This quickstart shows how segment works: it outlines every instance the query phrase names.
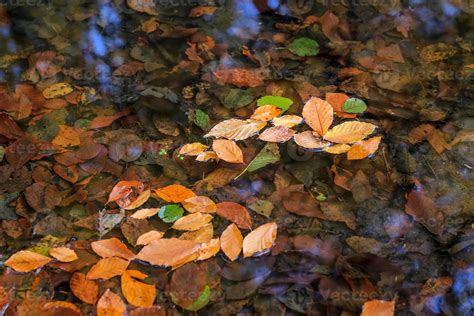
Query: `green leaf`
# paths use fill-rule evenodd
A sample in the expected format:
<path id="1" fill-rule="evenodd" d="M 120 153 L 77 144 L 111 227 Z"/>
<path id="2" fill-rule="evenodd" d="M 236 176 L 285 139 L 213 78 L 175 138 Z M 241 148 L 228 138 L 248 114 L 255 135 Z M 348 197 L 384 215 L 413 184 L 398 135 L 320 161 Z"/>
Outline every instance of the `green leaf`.
<path id="1" fill-rule="evenodd" d="M 342 107 L 343 111 L 347 113 L 362 113 L 366 111 L 367 107 L 366 103 L 362 100 L 357 98 L 351 98 L 347 100 L 346 100 Z"/>
<path id="2" fill-rule="evenodd" d="M 46 235 L 35 245 L 26 249 L 33 252 L 38 253 L 45 256 L 48 256 L 49 251 L 51 248 L 58 247 L 63 245 L 64 240 L 51 235 Z"/>
<path id="3" fill-rule="evenodd" d="M 279 161 L 280 157 L 279 148 L 277 144 L 273 143 L 267 143 L 264 147 L 250 163 L 235 179 L 239 177 L 247 171 L 252 172 L 264 167 L 268 165 Z"/>
<path id="4" fill-rule="evenodd" d="M 249 104 L 254 100 L 254 96 L 251 90 L 239 89 L 231 89 L 223 101 L 224 106 L 229 109 L 237 109 L 245 106 Z"/>
<path id="5" fill-rule="evenodd" d="M 301 38 L 296 39 L 288 45 L 287 46 L 288 49 L 294 54 L 301 57 L 310 56 L 316 56 L 319 52 L 319 43 L 309 38 L 303 37 Z"/>
<path id="6" fill-rule="evenodd" d="M 160 208 L 160 210 L 158 214 L 159 218 L 161 219 L 166 223 L 172 223 L 174 222 L 183 216 L 184 212 L 184 211 L 179 205 L 175 204 L 169 204 L 171 205 L 166 205 Z"/>
<path id="7" fill-rule="evenodd" d="M 209 116 L 203 111 L 199 109 L 198 108 L 195 112 L 194 119 L 194 123 L 203 130 L 205 130 L 208 128 L 210 119 L 209 120 Z"/>
<path id="8" fill-rule="evenodd" d="M 191 311 L 196 311 L 206 306 L 208 303 L 210 299 L 211 291 L 209 286 L 207 284 L 206 286 L 198 298 L 189 306 L 184 309 Z"/>
<path id="9" fill-rule="evenodd" d="M 294 102 L 292 100 L 284 97 L 276 96 L 265 96 L 260 98 L 256 101 L 258 106 L 270 105 L 275 106 L 283 110 L 283 112 L 287 111 L 291 106 Z"/>

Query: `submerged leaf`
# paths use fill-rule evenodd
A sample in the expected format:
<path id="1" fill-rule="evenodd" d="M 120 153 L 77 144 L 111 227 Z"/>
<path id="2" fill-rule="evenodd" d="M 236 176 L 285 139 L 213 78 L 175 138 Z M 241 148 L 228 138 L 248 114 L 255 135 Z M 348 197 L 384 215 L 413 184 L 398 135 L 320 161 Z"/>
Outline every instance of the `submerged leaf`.
<path id="1" fill-rule="evenodd" d="M 319 43 L 309 38 L 304 37 L 293 40 L 289 45 L 287 45 L 288 50 L 289 50 L 296 55 L 301 57 L 310 56 L 316 56 L 319 52 Z"/>
<path id="2" fill-rule="evenodd" d="M 250 163 L 244 171 L 251 172 L 255 171 L 264 167 L 270 164 L 278 162 L 280 159 L 280 154 L 278 145 L 274 143 L 267 143 L 263 148 L 255 157 Z"/>

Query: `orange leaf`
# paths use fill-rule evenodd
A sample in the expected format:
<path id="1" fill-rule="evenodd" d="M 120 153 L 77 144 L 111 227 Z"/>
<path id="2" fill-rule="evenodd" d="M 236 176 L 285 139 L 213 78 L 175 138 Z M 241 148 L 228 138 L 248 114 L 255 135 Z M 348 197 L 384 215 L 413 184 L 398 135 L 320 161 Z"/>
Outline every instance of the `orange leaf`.
<path id="1" fill-rule="evenodd" d="M 56 247 L 58 248 L 53 248 L 49 250 L 49 255 L 50 255 L 61 262 L 70 262 L 74 261 L 78 259 L 78 257 L 74 250 L 64 247 Z"/>
<path id="2" fill-rule="evenodd" d="M 122 292 L 126 300 L 132 305 L 140 307 L 147 307 L 152 306 L 156 296 L 156 290 L 155 286 L 134 280 L 136 279 L 143 280 L 148 276 L 137 270 L 127 270 L 121 277 L 121 286 Z"/>
<path id="3" fill-rule="evenodd" d="M 217 214 L 220 216 L 225 218 L 230 221 L 235 223 L 239 228 L 244 229 L 251 229 L 252 221 L 248 212 L 246 208 L 238 203 L 232 202 L 222 202 L 217 204 Z"/>
<path id="4" fill-rule="evenodd" d="M 137 208 L 141 206 L 145 203 L 147 202 L 151 195 L 151 190 L 148 189 L 139 194 L 139 196 L 133 200 L 130 204 L 126 205 L 119 203 L 119 206 L 123 207 L 126 210 L 132 210 Z"/>
<path id="5" fill-rule="evenodd" d="M 114 237 L 112 238 L 103 240 L 95 241 L 91 243 L 91 247 L 94 252 L 103 258 L 115 257 L 119 257 L 128 260 L 132 260 L 135 256 L 127 247 L 127 246 L 118 239 Z"/>
<path id="6" fill-rule="evenodd" d="M 191 156 L 196 156 L 203 152 L 208 146 L 202 144 L 198 142 L 194 143 L 186 144 L 183 146 L 182 146 L 179 152 L 180 155 Z"/>
<path id="7" fill-rule="evenodd" d="M 395 307 L 395 302 L 393 301 L 372 300 L 370 301 L 365 302 L 362 311 L 361 316 L 392 316 L 394 315 Z"/>
<path id="8" fill-rule="evenodd" d="M 224 83 L 229 84 L 233 84 L 238 87 L 256 87 L 260 86 L 264 84 L 263 77 L 261 71 L 256 69 L 234 68 L 225 68 L 223 69 L 218 69 L 213 73 L 216 78 Z"/>
<path id="9" fill-rule="evenodd" d="M 334 111 L 337 112 L 343 112 L 343 105 L 349 98 L 350 97 L 343 93 L 326 93 L 326 101 L 332 106 Z"/>
<path id="10" fill-rule="evenodd" d="M 215 152 L 219 158 L 227 162 L 234 163 L 242 163 L 244 162 L 243 158 L 243 154 L 241 150 L 234 141 L 230 140 L 219 139 L 214 141 L 212 147 Z"/>
<path id="11" fill-rule="evenodd" d="M 199 212 L 204 213 L 215 213 L 217 209 L 217 207 L 215 203 L 208 197 L 204 196 L 196 196 L 187 199 L 182 202 L 182 205 L 188 212 L 193 213 Z"/>
<path id="12" fill-rule="evenodd" d="M 189 14 L 189 17 L 199 17 L 203 15 L 213 15 L 217 8 L 212 6 L 200 6 L 192 8 Z"/>
<path id="13" fill-rule="evenodd" d="M 201 153 L 196 157 L 197 162 L 198 161 L 202 161 L 205 162 L 211 160 L 217 160 L 218 158 L 217 154 L 213 151 L 206 151 Z"/>
<path id="14" fill-rule="evenodd" d="M 300 146 L 309 149 L 319 149 L 324 148 L 330 146 L 330 143 L 324 141 L 319 137 L 314 135 L 312 131 L 304 131 L 306 132 L 299 133 L 295 135 L 294 136 L 295 143 Z"/>
<path id="15" fill-rule="evenodd" d="M 119 181 L 114 187 L 111 192 L 107 203 L 114 202 L 127 196 L 132 192 L 132 188 L 140 186 L 141 183 L 138 181 Z"/>
<path id="16" fill-rule="evenodd" d="M 147 245 L 153 241 L 156 240 L 161 239 L 164 235 L 164 233 L 159 231 L 155 231 L 153 230 L 143 234 L 139 237 L 138 238 L 136 244 L 139 245 Z"/>
<path id="17" fill-rule="evenodd" d="M 303 108 L 302 115 L 308 125 L 317 133 L 322 136 L 327 132 L 333 121 L 333 113 L 334 111 L 331 105 L 327 102 L 317 97 L 313 97 L 307 101 Z"/>
<path id="18" fill-rule="evenodd" d="M 198 212 L 199 213 L 194 213 L 180 218 L 173 224 L 172 228 L 177 230 L 181 230 L 192 231 L 198 230 L 211 221 L 212 221 L 213 217 L 211 215 L 207 214 L 200 213 Z"/>
<path id="19" fill-rule="evenodd" d="M 474 69 L 474 64 L 469 64 L 471 65 L 466 65 L 465 67 L 470 69 Z"/>
<path id="20" fill-rule="evenodd" d="M 145 219 L 155 215 L 159 212 L 160 208 L 147 208 L 145 209 L 141 209 L 133 213 L 130 217 L 137 219 Z"/>
<path id="21" fill-rule="evenodd" d="M 196 260 L 200 261 L 201 260 L 206 260 L 214 256 L 219 252 L 220 248 L 220 241 L 218 237 L 207 242 L 201 244 L 199 250 L 198 254 L 198 258 Z"/>
<path id="22" fill-rule="evenodd" d="M 97 129 L 109 126 L 110 125 L 116 120 L 121 118 L 130 114 L 131 110 L 128 108 L 122 112 L 118 112 L 113 115 L 109 116 L 103 116 L 94 118 L 91 122 L 89 126 L 89 129 Z"/>
<path id="23" fill-rule="evenodd" d="M 99 300 L 97 304 L 97 316 L 124 316 L 126 312 L 126 307 L 122 299 L 116 294 L 107 289 L 106 291 Z"/>
<path id="24" fill-rule="evenodd" d="M 120 258 L 114 257 L 110 257 L 112 258 L 107 258 L 99 260 L 95 265 L 91 267 L 87 274 L 87 279 L 91 280 L 100 279 L 104 279 L 106 280 L 116 276 L 122 275 L 127 268 L 129 263 L 129 261 Z"/>
<path id="25" fill-rule="evenodd" d="M 63 301 L 53 301 L 52 302 L 48 302 L 42 306 L 44 307 L 42 308 L 47 309 L 51 316 L 52 315 L 56 315 L 81 316 L 82 314 L 81 310 L 74 304 L 69 302 Z"/>
<path id="26" fill-rule="evenodd" d="M 59 176 L 63 179 L 71 183 L 76 183 L 79 177 L 78 170 L 77 172 L 77 167 L 74 165 L 70 166 L 66 166 L 59 164 L 53 165 L 53 169 L 56 173 Z"/>
<path id="27" fill-rule="evenodd" d="M 70 287 L 73 294 L 82 301 L 89 304 L 95 304 L 98 298 L 99 294 L 99 287 L 95 281 L 89 280 L 87 279 L 85 274 L 77 272 L 72 275 L 70 282 Z"/>
<path id="28" fill-rule="evenodd" d="M 77 146 L 80 145 L 80 139 L 79 134 L 76 128 L 64 125 L 59 125 L 59 132 L 55 138 L 52 141 L 53 144 L 63 147 Z"/>
<path id="29" fill-rule="evenodd" d="M 375 130 L 376 126 L 372 124 L 363 122 L 355 121 L 350 121 L 335 126 L 323 136 L 324 139 L 332 142 L 339 143 L 348 144 L 360 141 L 361 140 L 372 133 Z"/>
<path id="30" fill-rule="evenodd" d="M 350 160 L 358 160 L 363 159 L 376 152 L 380 144 L 382 137 L 378 136 L 365 140 L 361 141 L 353 145 L 347 153 L 347 159 Z"/>
<path id="31" fill-rule="evenodd" d="M 281 126 L 276 126 L 268 128 L 259 135 L 259 139 L 263 141 L 270 142 L 286 142 L 290 140 L 294 135 L 295 131 L 288 128 L 288 127 L 280 125 Z"/>
<path id="32" fill-rule="evenodd" d="M 155 194 L 160 198 L 166 201 L 167 202 L 175 203 L 179 203 L 191 197 L 193 197 L 196 195 L 191 190 L 181 185 L 177 184 L 171 184 L 173 185 L 166 186 L 166 187 L 155 190 Z"/>
<path id="33" fill-rule="evenodd" d="M 191 240 L 197 243 L 204 243 L 208 242 L 212 239 L 214 232 L 213 226 L 212 223 L 208 223 L 198 230 L 185 232 L 178 238 L 181 240 Z"/>
<path id="34" fill-rule="evenodd" d="M 243 237 L 240 231 L 236 225 L 232 223 L 225 229 L 221 235 L 221 246 L 222 250 L 227 257 L 232 261 L 237 259 L 242 249 L 243 243 Z"/>
<path id="35" fill-rule="evenodd" d="M 350 150 L 351 146 L 346 144 L 335 144 L 335 145 L 325 148 L 324 151 L 331 154 L 340 154 L 348 152 Z"/>
<path id="36" fill-rule="evenodd" d="M 270 105 L 265 105 L 257 108 L 253 114 L 252 113 L 251 119 L 257 120 L 260 121 L 265 121 L 263 122 L 269 121 L 276 117 L 280 115 L 282 111 L 280 108 Z"/>
<path id="37" fill-rule="evenodd" d="M 29 272 L 39 268 L 49 263 L 52 259 L 48 257 L 42 255 L 28 250 L 23 250 L 25 251 L 20 251 L 12 255 L 9 259 L 5 261 L 5 265 L 13 269 L 18 272 Z"/>
<path id="38" fill-rule="evenodd" d="M 243 241 L 243 251 L 244 257 L 249 257 L 255 254 L 271 248 L 276 238 L 277 232 L 277 223 L 268 223 L 263 225 L 262 225 L 248 234 Z"/>
<path id="39" fill-rule="evenodd" d="M 197 253 L 200 247 L 195 241 L 181 240 L 174 238 L 170 239 L 160 239 L 152 242 L 146 246 L 137 254 L 136 259 L 142 260 L 158 266 L 176 266 L 193 260 L 197 257 Z"/>

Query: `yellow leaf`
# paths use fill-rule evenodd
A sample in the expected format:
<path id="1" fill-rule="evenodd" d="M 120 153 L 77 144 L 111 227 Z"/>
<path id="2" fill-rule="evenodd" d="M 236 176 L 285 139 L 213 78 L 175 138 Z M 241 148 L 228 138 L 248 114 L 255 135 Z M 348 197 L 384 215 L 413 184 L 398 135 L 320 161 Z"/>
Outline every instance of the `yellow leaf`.
<path id="1" fill-rule="evenodd" d="M 170 239 L 162 239 L 156 240 L 147 245 L 137 254 L 136 259 L 142 260 L 154 265 L 167 267 L 170 266 L 178 266 L 193 260 L 197 257 L 197 253 L 200 247 L 195 241 L 181 240 L 174 238 Z"/>
<path id="2" fill-rule="evenodd" d="M 219 158 L 227 162 L 234 163 L 242 163 L 244 162 L 243 158 L 243 154 L 241 150 L 234 141 L 230 140 L 218 139 L 220 140 L 214 140 L 212 147 L 215 152 Z"/>
<path id="3" fill-rule="evenodd" d="M 376 152 L 380 144 L 382 137 L 378 136 L 369 139 L 358 142 L 351 147 L 350 149 L 347 153 L 347 159 L 350 160 L 356 160 L 363 159 Z"/>
<path id="4" fill-rule="evenodd" d="M 74 261 L 78 259 L 78 257 L 74 250 L 64 247 L 56 247 L 58 248 L 53 248 L 49 250 L 49 255 L 50 255 L 56 259 L 61 262 L 70 262 Z"/>
<path id="5" fill-rule="evenodd" d="M 114 257 L 119 257 L 128 260 L 132 260 L 135 255 L 128 249 L 126 245 L 122 243 L 119 239 L 114 237 L 112 238 L 103 240 L 95 241 L 91 243 L 91 247 L 94 252 L 103 258 Z"/>
<path id="6" fill-rule="evenodd" d="M 73 294 L 82 301 L 89 304 L 95 304 L 98 298 L 99 294 L 99 286 L 95 281 L 87 279 L 85 274 L 77 272 L 72 275 L 70 282 L 70 287 Z"/>
<path id="7" fill-rule="evenodd" d="M 350 121 L 338 125 L 334 127 L 323 136 L 324 139 L 335 143 L 339 143 L 348 144 L 360 141 L 361 140 L 372 133 L 375 130 L 376 126 L 372 124 L 363 122 L 355 121 Z"/>
<path id="8" fill-rule="evenodd" d="M 253 114 L 252 113 L 251 119 L 265 122 L 270 120 L 280 115 L 282 111 L 280 108 L 270 105 L 265 105 L 257 108 Z"/>
<path id="9" fill-rule="evenodd" d="M 242 249 L 243 243 L 243 237 L 240 231 L 236 225 L 232 223 L 225 229 L 221 235 L 221 246 L 222 250 L 227 257 L 232 261 L 237 259 Z"/>
<path id="10" fill-rule="evenodd" d="M 28 250 L 23 250 L 25 251 L 20 251 L 14 254 L 6 261 L 5 260 L 5 265 L 13 269 L 18 272 L 29 272 L 39 268 L 49 263 L 52 259 L 48 257 L 42 255 Z"/>
<path id="11" fill-rule="evenodd" d="M 106 280 L 116 276 L 122 275 L 128 267 L 129 261 L 120 258 L 114 257 L 110 257 L 112 258 L 107 258 L 99 260 L 95 265 L 91 267 L 91 268 L 87 274 L 87 279 L 91 280 L 100 279 L 104 279 Z"/>
<path id="12" fill-rule="evenodd" d="M 199 213 L 200 212 L 196 213 L 195 213 L 182 217 L 175 222 L 172 227 L 174 229 L 179 230 L 194 231 L 198 230 L 211 221 L 212 221 L 213 217 L 211 215 L 207 214 Z"/>
<path id="13" fill-rule="evenodd" d="M 52 141 L 53 144 L 63 147 L 75 146 L 79 146 L 80 144 L 80 137 L 78 132 L 76 128 L 65 125 L 59 125 L 59 131 L 57 135 Z"/>
<path id="14" fill-rule="evenodd" d="M 61 97 L 73 92 L 73 87 L 68 83 L 58 83 L 50 86 L 44 90 L 43 91 L 43 96 L 47 99 L 51 99 Z"/>
<path id="15" fill-rule="evenodd" d="M 337 144 L 330 147 L 325 148 L 324 151 L 331 154 L 340 154 L 348 152 L 350 150 L 351 146 L 346 144 Z"/>
<path id="16" fill-rule="evenodd" d="M 198 256 L 196 260 L 200 261 L 201 260 L 206 260 L 214 256 L 219 252 L 220 248 L 220 243 L 219 238 L 217 238 L 201 244 L 199 249 Z"/>
<path id="17" fill-rule="evenodd" d="M 309 149 L 321 149 L 330 146 L 331 144 L 322 140 L 321 138 L 314 135 L 312 131 L 304 131 L 306 132 L 299 133 L 295 135 L 294 136 L 295 143 L 300 146 Z"/>
<path id="18" fill-rule="evenodd" d="M 204 243 L 208 242 L 212 239 L 214 232 L 213 226 L 212 223 L 208 223 L 198 230 L 185 232 L 178 238 L 181 240 L 191 240 L 197 243 Z"/>
<path id="19" fill-rule="evenodd" d="M 198 161 L 200 161 L 205 162 L 211 160 L 217 160 L 218 158 L 217 154 L 213 151 L 206 151 L 201 153 L 196 157 L 197 162 Z"/>
<path id="20" fill-rule="evenodd" d="M 244 238 L 243 243 L 243 251 L 244 257 L 249 257 L 255 254 L 271 248 L 276 238 L 277 232 L 277 223 L 268 223 L 260 226 L 251 232 Z"/>
<path id="21" fill-rule="evenodd" d="M 204 196 L 197 196 L 189 198 L 182 202 L 183 207 L 189 212 L 192 213 L 200 212 L 203 213 L 215 213 L 217 209 L 217 207 L 215 203 L 208 197 Z"/>
<path id="22" fill-rule="evenodd" d="M 302 115 L 308 125 L 317 133 L 322 136 L 327 132 L 333 121 L 333 113 L 334 111 L 332 107 L 328 102 L 316 97 L 313 97 L 307 101 L 303 108 Z"/>
<path id="23" fill-rule="evenodd" d="M 147 208 L 145 209 L 141 209 L 132 214 L 130 217 L 137 219 L 145 219 L 155 215 L 159 212 L 160 208 Z"/>
<path id="24" fill-rule="evenodd" d="M 303 119 L 302 117 L 295 115 L 285 115 L 280 117 L 276 117 L 272 120 L 272 124 L 275 126 L 284 126 L 289 128 L 293 127 L 302 123 Z"/>
<path id="25" fill-rule="evenodd" d="M 121 286 L 122 292 L 126 300 L 132 305 L 140 307 L 147 307 L 152 306 L 156 296 L 156 290 L 155 286 L 141 282 L 134 279 L 136 278 L 142 280 L 148 276 L 136 270 L 128 270 L 122 274 L 121 279 Z"/>
<path id="26" fill-rule="evenodd" d="M 97 304 L 97 316 L 124 316 L 126 312 L 126 307 L 122 299 L 116 294 L 107 289 L 106 291 L 99 300 Z"/>
<path id="27" fill-rule="evenodd" d="M 266 122 L 251 120 L 230 119 L 222 122 L 213 127 L 209 133 L 203 137 L 207 137 L 226 138 L 232 140 L 243 140 L 251 137 L 257 134 L 262 128 L 266 126 Z"/>
<path id="28" fill-rule="evenodd" d="M 191 190 L 181 185 L 177 184 L 171 184 L 173 185 L 166 186 L 166 187 L 155 190 L 155 194 L 160 198 L 166 201 L 167 202 L 175 203 L 179 203 L 191 197 L 193 197 L 196 195 Z"/>
<path id="29" fill-rule="evenodd" d="M 159 231 L 151 230 L 153 231 L 150 231 L 141 235 L 137 240 L 137 245 L 147 245 L 153 241 L 156 240 L 161 239 L 164 235 L 164 233 Z"/>
<path id="30" fill-rule="evenodd" d="M 198 142 L 194 143 L 186 144 L 183 146 L 182 146 L 179 152 L 180 155 L 191 156 L 196 156 L 203 152 L 208 146 L 202 144 Z"/>

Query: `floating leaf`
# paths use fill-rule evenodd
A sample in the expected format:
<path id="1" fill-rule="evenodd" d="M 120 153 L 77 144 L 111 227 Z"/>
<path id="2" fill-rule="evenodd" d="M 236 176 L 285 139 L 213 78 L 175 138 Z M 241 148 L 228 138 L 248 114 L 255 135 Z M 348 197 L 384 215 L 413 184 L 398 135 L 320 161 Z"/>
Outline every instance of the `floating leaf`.
<path id="1" fill-rule="evenodd" d="M 373 315 L 382 316 L 393 316 L 395 312 L 395 303 L 396 302 L 392 301 L 372 300 L 364 303 L 362 310 L 362 312 L 360 316 L 375 316 Z"/>
<path id="2" fill-rule="evenodd" d="M 263 105 L 265 106 L 258 107 L 253 114 L 252 113 L 251 119 L 261 121 L 265 121 L 263 122 L 269 121 L 278 116 L 282 113 L 281 109 L 272 105 Z"/>
<path id="3" fill-rule="evenodd" d="M 263 97 L 262 97 L 257 100 L 257 104 L 259 107 L 269 105 L 274 106 L 279 108 L 284 112 L 288 110 L 294 102 L 292 100 L 284 97 L 278 96 L 265 96 Z"/>
<path id="4" fill-rule="evenodd" d="M 344 112 L 351 113 L 362 113 L 366 111 L 367 107 L 366 103 L 362 100 L 357 98 L 351 98 L 347 100 L 343 104 L 342 108 Z"/>
<path id="5" fill-rule="evenodd" d="M 66 95 L 70 93 L 74 90 L 72 86 L 68 83 L 58 83 L 50 86 L 43 91 L 43 97 L 47 99 L 51 99 L 61 97 Z"/>
<path id="6" fill-rule="evenodd" d="M 324 148 L 324 151 L 331 154 L 340 154 L 348 152 L 350 150 L 351 146 L 346 144 L 335 144 L 335 145 L 328 147 Z"/>
<path id="7" fill-rule="evenodd" d="M 205 162 L 211 160 L 217 160 L 219 159 L 217 155 L 214 151 L 206 151 L 201 153 L 196 157 L 197 162 L 198 161 L 202 161 Z"/>
<path id="8" fill-rule="evenodd" d="M 234 163 L 242 163 L 244 162 L 243 158 L 243 154 L 241 150 L 234 141 L 230 140 L 218 139 L 213 142 L 212 148 L 219 158 L 227 162 Z"/>
<path id="9" fill-rule="evenodd" d="M 308 125 L 316 132 L 321 136 L 325 135 L 331 125 L 333 121 L 333 109 L 331 105 L 327 102 L 317 97 L 313 97 L 307 101 L 303 108 L 302 115 Z"/>
<path id="10" fill-rule="evenodd" d="M 303 37 L 300 38 L 296 39 L 290 43 L 287 47 L 292 53 L 296 55 L 301 57 L 310 56 L 316 56 L 319 52 L 319 43 L 309 38 Z"/>
<path id="11" fill-rule="evenodd" d="M 196 156 L 203 152 L 206 148 L 207 150 L 207 146 L 197 142 L 198 143 L 194 143 L 186 144 L 182 147 L 181 148 L 179 152 L 180 155 L 191 156 Z"/>
<path id="12" fill-rule="evenodd" d="M 240 231 L 236 225 L 232 223 L 225 229 L 221 235 L 221 248 L 225 255 L 232 261 L 236 260 L 242 250 L 243 244 L 243 237 Z"/>
<path id="13" fill-rule="evenodd" d="M 72 276 L 70 280 L 70 287 L 73 294 L 82 301 L 89 304 L 95 304 L 98 298 L 99 294 L 99 286 L 95 281 L 87 279 L 85 274 L 79 272 L 75 272 Z"/>
<path id="14" fill-rule="evenodd" d="M 191 261 L 197 258 L 197 253 L 199 250 L 200 246 L 193 241 L 183 240 L 172 238 L 170 239 L 162 239 L 156 240 L 145 246 L 138 254 L 136 258 L 158 266 L 178 266 Z"/>
<path id="15" fill-rule="evenodd" d="M 217 209 L 217 207 L 215 203 L 208 197 L 204 196 L 196 196 L 188 199 L 182 202 L 182 205 L 188 212 L 193 213 L 199 212 L 204 213 L 215 213 Z"/>
<path id="16" fill-rule="evenodd" d="M 63 301 L 51 301 L 53 302 L 48 302 L 43 305 L 43 308 L 47 310 L 50 314 L 51 315 L 62 315 L 77 316 L 81 316 L 82 314 L 81 310 L 74 304 L 69 302 Z"/>
<path id="17" fill-rule="evenodd" d="M 272 120 L 272 124 L 275 126 L 284 126 L 290 128 L 300 124 L 303 122 L 303 118 L 299 116 L 295 115 L 285 115 L 280 117 L 276 117 Z"/>
<path id="18" fill-rule="evenodd" d="M 243 140 L 251 137 L 257 134 L 260 130 L 266 126 L 266 122 L 251 120 L 230 119 L 222 122 L 214 126 L 204 137 L 208 137 L 225 138 L 232 140 Z"/>
<path id="19" fill-rule="evenodd" d="M 378 136 L 369 139 L 360 141 L 353 145 L 347 153 L 347 159 L 350 160 L 358 160 L 363 159 L 371 155 L 376 152 L 380 144 L 382 137 Z"/>
<path id="20" fill-rule="evenodd" d="M 13 269 L 18 272 L 29 272 L 39 268 L 49 263 L 52 259 L 34 252 L 26 250 L 20 251 L 12 255 L 9 259 L 5 261 L 5 265 Z"/>
<path id="21" fill-rule="evenodd" d="M 110 291 L 108 288 L 99 300 L 97 304 L 97 316 L 124 316 L 126 313 L 126 305 L 118 295 Z"/>
<path id="22" fill-rule="evenodd" d="M 189 306 L 185 308 L 186 310 L 193 311 L 197 311 L 207 305 L 210 299 L 211 293 L 210 287 L 206 285 L 206 286 L 203 291 L 195 301 Z"/>
<path id="23" fill-rule="evenodd" d="M 306 132 L 299 133 L 294 135 L 294 139 L 296 144 L 302 147 L 309 149 L 321 149 L 330 146 L 331 144 L 322 140 L 321 138 L 314 135 L 313 132 L 309 131 L 304 131 Z"/>
<path id="24" fill-rule="evenodd" d="M 209 258 L 213 257 L 219 252 L 220 248 L 220 241 L 218 237 L 207 242 L 201 243 L 197 259 L 196 260 L 200 261 L 209 259 Z"/>
<path id="25" fill-rule="evenodd" d="M 251 232 L 244 238 L 243 243 L 243 251 L 244 257 L 249 257 L 255 254 L 271 248 L 276 238 L 277 232 L 277 223 L 268 223 L 260 226 Z"/>
<path id="26" fill-rule="evenodd" d="M 356 142 L 361 140 L 372 133 L 375 130 L 376 126 L 372 124 L 363 122 L 354 121 L 350 121 L 335 126 L 323 136 L 324 139 L 332 142 L 339 143 L 348 144 Z"/>
<path id="27" fill-rule="evenodd" d="M 208 223 L 198 230 L 185 232 L 179 237 L 179 239 L 184 240 L 189 240 L 193 241 L 197 243 L 204 243 L 208 242 L 212 239 L 214 232 L 213 226 L 212 223 Z"/>
<path id="28" fill-rule="evenodd" d="M 61 262 L 70 262 L 74 261 L 78 259 L 78 257 L 74 250 L 64 247 L 56 247 L 58 248 L 53 248 L 49 250 L 49 255 Z"/>
<path id="29" fill-rule="evenodd" d="M 230 221 L 235 223 L 239 228 L 244 229 L 251 229 L 252 221 L 250 216 L 246 208 L 238 203 L 232 202 L 222 202 L 217 204 L 217 214 L 220 216 L 225 218 Z"/>
<path id="30" fill-rule="evenodd" d="M 171 184 L 173 185 L 166 186 L 166 187 L 155 190 L 155 194 L 160 198 L 166 201 L 167 202 L 175 203 L 179 203 L 191 197 L 195 196 L 194 192 L 191 190 L 181 185 L 177 184 Z"/>
<path id="31" fill-rule="evenodd" d="M 290 140 L 294 135 L 295 131 L 288 128 L 284 126 L 276 126 L 268 128 L 259 135 L 259 139 L 263 141 L 270 142 L 286 142 Z"/>
<path id="32" fill-rule="evenodd" d="M 164 235 L 164 233 L 159 231 L 152 230 L 139 236 L 136 243 L 138 245 L 147 245 L 153 241 L 156 240 L 161 239 Z"/>
<path id="33" fill-rule="evenodd" d="M 132 260 L 135 255 L 128 249 L 126 245 L 122 243 L 119 239 L 113 237 L 113 238 L 96 241 L 91 243 L 91 247 L 94 252 L 103 258 L 115 257 L 119 257 L 128 260 Z"/>
<path id="34" fill-rule="evenodd" d="M 122 274 L 121 279 L 121 286 L 122 292 L 126 300 L 132 305 L 140 307 L 147 307 L 152 306 L 156 296 L 156 290 L 155 286 L 141 282 L 140 282 L 135 279 L 144 280 L 147 276 L 147 275 L 137 270 L 127 270 Z"/>
<path id="35" fill-rule="evenodd" d="M 160 211 L 160 208 L 147 208 L 145 209 L 140 209 L 130 216 L 131 218 L 140 219 L 145 219 L 155 215 Z"/>
<path id="36" fill-rule="evenodd" d="M 251 172 L 255 171 L 268 165 L 274 163 L 278 162 L 280 159 L 280 154 L 278 145 L 274 143 L 267 143 L 263 148 L 255 157 L 246 168 L 244 171 Z"/>
<path id="37" fill-rule="evenodd" d="M 160 219 L 161 219 L 166 223 L 172 223 L 176 221 L 183 216 L 184 212 L 183 208 L 178 205 L 174 204 L 176 205 L 166 205 L 160 208 L 159 215 Z"/>
<path id="38" fill-rule="evenodd" d="M 105 258 L 98 261 L 95 265 L 91 267 L 87 274 L 87 279 L 92 280 L 99 279 L 103 279 L 107 280 L 113 277 L 122 275 L 125 271 L 129 265 L 129 261 L 116 257 L 112 257 L 110 258 Z"/>
<path id="39" fill-rule="evenodd" d="M 211 221 L 212 221 L 213 217 L 211 215 L 207 214 L 199 213 L 200 212 L 196 213 L 195 213 L 182 217 L 175 222 L 172 227 L 173 229 L 180 230 L 193 231 L 198 230 Z"/>

